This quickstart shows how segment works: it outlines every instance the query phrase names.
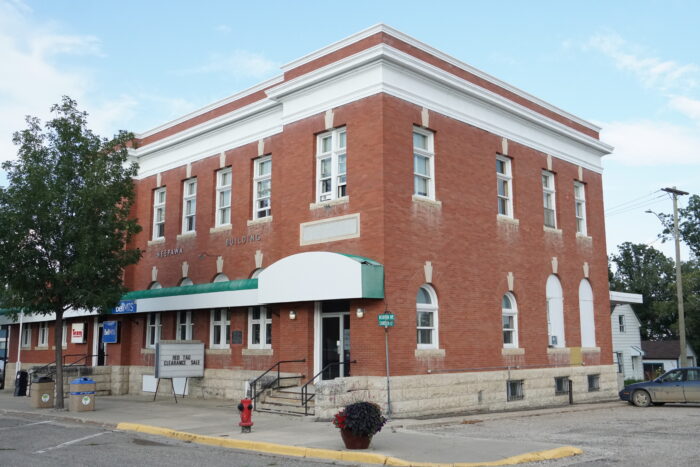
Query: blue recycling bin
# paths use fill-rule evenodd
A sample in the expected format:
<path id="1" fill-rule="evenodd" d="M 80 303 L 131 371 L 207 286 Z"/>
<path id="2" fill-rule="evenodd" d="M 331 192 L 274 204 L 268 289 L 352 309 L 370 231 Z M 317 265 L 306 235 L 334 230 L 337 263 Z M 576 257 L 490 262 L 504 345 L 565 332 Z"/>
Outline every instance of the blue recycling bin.
<path id="1" fill-rule="evenodd" d="M 96 381 L 86 377 L 82 377 L 70 381 L 70 399 L 69 403 L 70 411 L 78 412 L 87 411 L 93 411 L 95 407 Z"/>

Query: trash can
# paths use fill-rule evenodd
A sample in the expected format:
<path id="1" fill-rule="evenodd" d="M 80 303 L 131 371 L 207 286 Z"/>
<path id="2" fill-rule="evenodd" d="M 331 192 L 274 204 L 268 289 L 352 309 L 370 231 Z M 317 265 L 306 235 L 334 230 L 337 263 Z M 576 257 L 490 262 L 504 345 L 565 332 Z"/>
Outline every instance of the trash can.
<path id="1" fill-rule="evenodd" d="M 23 370 L 17 372 L 15 383 L 15 387 L 14 396 L 26 396 L 28 380 L 28 372 Z"/>
<path id="2" fill-rule="evenodd" d="M 31 395 L 31 406 L 34 408 L 52 408 L 54 405 L 54 397 L 55 383 L 50 377 L 43 377 L 33 378 L 30 391 Z"/>
<path id="3" fill-rule="evenodd" d="M 87 411 L 93 411 L 95 407 L 95 399 L 96 385 L 95 381 L 89 378 L 83 377 L 72 380 L 69 387 L 70 393 L 70 400 L 69 405 L 70 411 L 78 412 Z"/>

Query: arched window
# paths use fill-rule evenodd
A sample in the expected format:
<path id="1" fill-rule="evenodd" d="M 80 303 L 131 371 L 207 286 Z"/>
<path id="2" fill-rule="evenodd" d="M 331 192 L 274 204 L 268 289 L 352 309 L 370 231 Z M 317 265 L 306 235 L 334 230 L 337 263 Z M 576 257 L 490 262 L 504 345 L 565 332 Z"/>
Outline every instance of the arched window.
<path id="1" fill-rule="evenodd" d="M 565 347 L 564 325 L 563 306 L 563 293 L 560 281 L 555 275 L 550 275 L 546 284 L 547 315 L 548 333 L 548 343 L 549 347 L 556 347 L 561 348 Z"/>
<path id="2" fill-rule="evenodd" d="M 185 277 L 181 279 L 179 286 L 189 286 L 194 285 L 193 281 L 188 277 Z"/>
<path id="3" fill-rule="evenodd" d="M 155 281 L 149 285 L 148 289 L 161 289 L 162 287 L 162 286 L 159 282 Z"/>
<path id="4" fill-rule="evenodd" d="M 229 279 L 225 274 L 221 273 L 218 273 L 214 278 L 212 282 L 216 283 L 219 282 L 224 282 L 229 281 Z"/>
<path id="5" fill-rule="evenodd" d="M 257 269 L 253 270 L 250 276 L 251 279 L 256 278 L 260 275 L 259 274 L 263 271 L 263 268 L 255 268 Z"/>
<path id="6" fill-rule="evenodd" d="M 437 296 L 433 288 L 430 285 L 426 284 L 419 288 L 416 299 L 417 319 L 417 348 L 438 348 L 438 307 Z"/>
<path id="7" fill-rule="evenodd" d="M 594 310 L 593 301 L 593 292 L 590 284 L 587 279 L 583 279 L 580 283 L 579 288 L 579 304 L 580 320 L 581 342 L 581 347 L 596 347 L 595 330 Z"/>
<path id="8" fill-rule="evenodd" d="M 503 337 L 503 344 L 504 348 L 518 348 L 518 332 L 517 305 L 514 296 L 510 293 L 506 293 L 502 298 L 502 315 Z"/>

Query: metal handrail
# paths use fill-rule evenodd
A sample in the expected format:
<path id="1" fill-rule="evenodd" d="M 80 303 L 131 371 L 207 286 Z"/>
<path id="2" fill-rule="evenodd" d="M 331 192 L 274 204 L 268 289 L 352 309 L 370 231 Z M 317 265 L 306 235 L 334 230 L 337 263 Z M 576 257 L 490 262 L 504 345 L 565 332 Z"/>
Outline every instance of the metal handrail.
<path id="1" fill-rule="evenodd" d="M 328 364 L 309 380 L 301 387 L 301 402 L 304 407 L 305 415 L 308 415 L 308 403 L 315 397 L 315 393 L 310 396 L 308 394 L 308 386 L 317 378 L 325 372 L 330 367 L 348 364 L 355 364 L 357 363 L 356 359 L 351 361 L 343 362 L 333 362 Z"/>
<path id="2" fill-rule="evenodd" d="M 295 376 L 289 377 L 281 377 L 281 364 L 286 363 L 305 363 L 306 361 L 304 358 L 299 360 L 285 360 L 276 362 L 273 366 L 263 373 L 250 383 L 250 396 L 252 401 L 255 401 L 260 394 L 267 388 L 275 386 L 275 389 L 279 389 L 279 383 L 281 379 L 292 379 L 299 378 Z M 277 377 L 272 385 L 267 386 L 258 392 L 257 389 L 257 385 L 259 380 L 275 369 L 277 367 Z"/>

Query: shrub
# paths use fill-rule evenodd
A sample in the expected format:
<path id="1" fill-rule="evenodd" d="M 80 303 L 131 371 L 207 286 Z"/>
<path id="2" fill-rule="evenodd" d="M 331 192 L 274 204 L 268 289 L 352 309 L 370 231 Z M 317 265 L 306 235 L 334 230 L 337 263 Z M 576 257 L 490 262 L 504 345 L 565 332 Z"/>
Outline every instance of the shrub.
<path id="1" fill-rule="evenodd" d="M 333 423 L 337 428 L 349 430 L 353 434 L 357 436 L 368 436 L 370 437 L 379 432 L 387 420 L 381 413 L 381 409 L 377 404 L 369 402 L 359 402 L 348 405 L 334 416 Z"/>

